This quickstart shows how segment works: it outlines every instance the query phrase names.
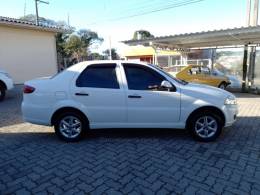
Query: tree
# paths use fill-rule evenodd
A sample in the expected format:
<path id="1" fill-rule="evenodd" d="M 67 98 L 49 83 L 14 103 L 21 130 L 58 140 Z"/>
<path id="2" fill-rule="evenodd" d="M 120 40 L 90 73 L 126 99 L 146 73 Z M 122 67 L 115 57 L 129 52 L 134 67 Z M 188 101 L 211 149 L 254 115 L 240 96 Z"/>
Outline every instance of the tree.
<path id="1" fill-rule="evenodd" d="M 117 53 L 116 49 L 114 48 L 111 49 L 112 60 L 116 60 L 120 59 L 119 55 Z M 107 50 L 103 51 L 103 54 L 106 56 L 107 60 L 110 54 L 110 50 L 109 49 L 105 49 Z"/>
<path id="2" fill-rule="evenodd" d="M 74 29 L 74 28 L 70 26 L 64 21 L 55 21 L 51 19 L 48 19 L 43 17 L 39 17 L 39 24 L 42 25 L 51 26 L 55 26 L 61 28 L 72 30 Z M 26 15 L 22 17 L 19 18 L 22 20 L 28 21 L 34 23 L 36 22 L 36 15 L 32 14 L 27 14 L 29 15 Z"/>
<path id="3" fill-rule="evenodd" d="M 155 36 L 153 35 L 148 31 L 144 30 L 137 30 L 139 31 L 135 31 L 133 36 L 133 40 L 144 39 L 148 38 L 152 38 Z"/>
<path id="4" fill-rule="evenodd" d="M 90 30 L 82 29 L 77 32 L 69 37 L 66 43 L 65 48 L 66 54 L 72 56 L 72 58 L 75 58 L 77 62 L 79 62 L 87 59 L 89 52 L 88 50 L 91 45 L 94 44 L 98 44 L 102 42 L 103 40 L 103 39 L 99 37 L 97 33 Z"/>
<path id="5" fill-rule="evenodd" d="M 77 33 L 80 37 L 84 45 L 88 47 L 94 44 L 101 44 L 99 43 L 103 42 L 103 38 L 99 37 L 97 33 L 90 30 L 84 29 L 80 29 Z"/>
<path id="6" fill-rule="evenodd" d="M 106 57 L 98 53 L 92 53 L 88 56 L 88 60 L 104 60 L 105 58 Z"/>
<path id="7" fill-rule="evenodd" d="M 77 62 L 79 62 L 83 59 L 82 58 L 87 56 L 87 49 L 83 44 L 81 41 L 80 37 L 74 34 L 72 35 L 71 35 L 66 43 L 65 48 L 66 54 L 72 57 L 77 59 Z"/>
<path id="8" fill-rule="evenodd" d="M 57 60 L 59 68 L 60 69 L 64 69 L 66 67 L 67 63 L 66 64 L 65 59 L 71 57 L 68 55 L 67 54 L 65 50 L 66 42 L 69 36 L 69 34 L 65 33 L 57 33 L 56 36 L 56 44 L 57 56 Z"/>

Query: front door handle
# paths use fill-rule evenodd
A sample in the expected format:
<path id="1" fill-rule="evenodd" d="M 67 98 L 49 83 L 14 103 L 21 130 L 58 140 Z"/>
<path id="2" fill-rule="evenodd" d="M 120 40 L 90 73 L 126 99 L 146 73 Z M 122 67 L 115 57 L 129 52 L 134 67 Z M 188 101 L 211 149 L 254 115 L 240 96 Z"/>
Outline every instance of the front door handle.
<path id="1" fill-rule="evenodd" d="M 88 93 L 84 93 L 80 92 L 81 93 L 75 93 L 76 96 L 89 96 L 89 94 Z"/>
<path id="2" fill-rule="evenodd" d="M 128 95 L 128 98 L 142 98 L 142 96 L 138 95 Z"/>

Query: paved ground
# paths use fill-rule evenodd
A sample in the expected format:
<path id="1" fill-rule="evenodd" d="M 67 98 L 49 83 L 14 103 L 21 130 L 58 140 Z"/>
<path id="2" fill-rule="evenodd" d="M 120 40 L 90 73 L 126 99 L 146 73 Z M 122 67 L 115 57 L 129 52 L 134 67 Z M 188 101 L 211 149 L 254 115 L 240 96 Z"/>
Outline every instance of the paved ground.
<path id="1" fill-rule="evenodd" d="M 232 128 L 227 128 L 217 142 L 211 143 L 203 143 L 195 142 L 185 131 L 153 130 L 130 131 L 102 130 L 91 133 L 88 138 L 78 143 L 69 144 L 59 141 L 51 128 L 22 123 L 20 107 L 21 97 L 18 89 L 10 94 L 5 102 L 0 103 L 0 194 L 61 194 L 65 193 L 70 194 L 146 194 L 150 195 L 157 194 L 260 194 L 260 96 L 238 94 L 240 110 L 239 119 Z"/>

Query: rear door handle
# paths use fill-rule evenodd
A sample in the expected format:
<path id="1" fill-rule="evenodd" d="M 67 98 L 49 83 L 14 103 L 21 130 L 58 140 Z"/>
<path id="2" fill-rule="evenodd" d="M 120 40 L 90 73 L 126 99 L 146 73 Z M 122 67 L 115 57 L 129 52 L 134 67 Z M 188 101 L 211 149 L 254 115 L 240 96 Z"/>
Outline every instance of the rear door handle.
<path id="1" fill-rule="evenodd" d="M 138 95 L 128 95 L 128 98 L 142 98 L 142 96 Z"/>
<path id="2" fill-rule="evenodd" d="M 89 94 L 87 93 L 75 93 L 75 95 L 80 96 L 89 96 Z"/>

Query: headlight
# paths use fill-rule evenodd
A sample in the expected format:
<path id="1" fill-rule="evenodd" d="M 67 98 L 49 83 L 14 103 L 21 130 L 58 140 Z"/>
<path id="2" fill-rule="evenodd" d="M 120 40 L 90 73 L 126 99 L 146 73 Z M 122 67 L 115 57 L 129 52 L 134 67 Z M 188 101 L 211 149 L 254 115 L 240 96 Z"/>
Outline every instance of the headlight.
<path id="1" fill-rule="evenodd" d="M 237 102 L 236 98 L 232 96 L 228 96 L 225 100 L 224 104 L 227 105 L 236 105 L 237 103 Z"/>

